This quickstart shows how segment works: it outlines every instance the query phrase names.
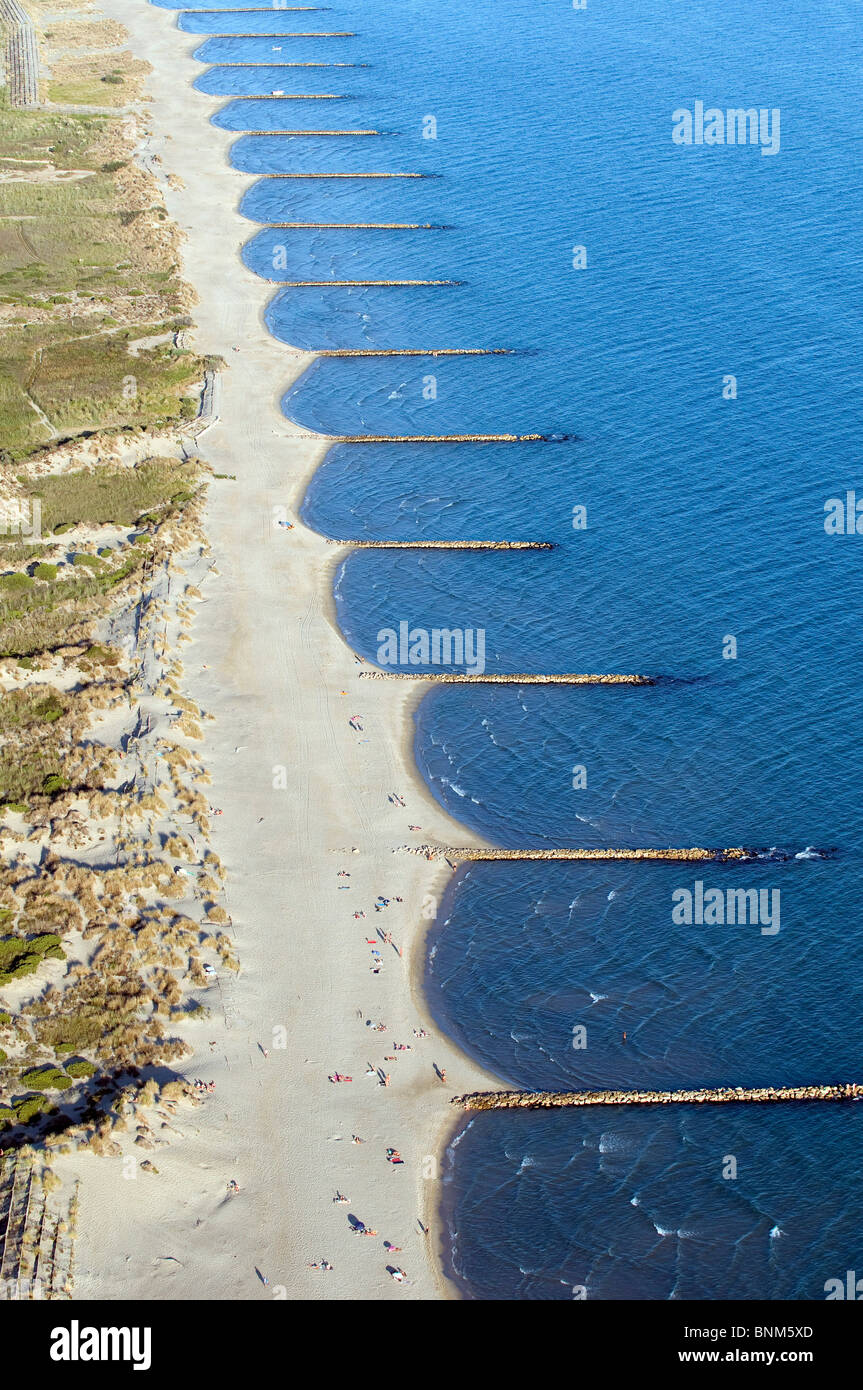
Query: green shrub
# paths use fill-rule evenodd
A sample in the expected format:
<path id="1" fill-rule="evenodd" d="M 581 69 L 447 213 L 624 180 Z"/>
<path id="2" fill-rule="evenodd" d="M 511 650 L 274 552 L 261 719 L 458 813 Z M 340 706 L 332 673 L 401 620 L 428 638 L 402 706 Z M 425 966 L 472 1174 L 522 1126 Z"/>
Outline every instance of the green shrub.
<path id="1" fill-rule="evenodd" d="M 6 1052 L 0 1047 L 0 1065 L 8 1060 L 8 1056 Z"/>
<path id="2" fill-rule="evenodd" d="M 68 783 L 58 772 L 53 772 L 46 775 L 42 783 L 41 790 L 43 795 L 53 796 L 68 788 Z"/>
<path id="3" fill-rule="evenodd" d="M 87 553 L 76 553 L 72 559 L 73 566 L 86 566 L 96 570 L 102 570 L 102 564 L 98 557 Z"/>
<path id="4" fill-rule="evenodd" d="M 70 1077 L 62 1070 L 55 1066 L 46 1065 L 38 1068 L 33 1068 L 22 1074 L 21 1079 L 22 1083 L 34 1090 L 40 1091 L 68 1089 L 72 1084 Z"/>
<path id="5" fill-rule="evenodd" d="M 118 652 L 99 644 L 92 644 L 82 655 L 80 660 L 84 662 L 102 665 L 116 665 L 120 659 Z"/>
<path id="6" fill-rule="evenodd" d="M 24 814 L 28 813 L 30 808 L 26 803 L 17 801 L 3 802 L 1 810 Z"/>
<path id="7" fill-rule="evenodd" d="M 21 590 L 33 587 L 34 581 L 32 577 L 26 574 L 19 572 L 15 572 L 0 576 L 0 586 L 6 590 Z"/>
<path id="8" fill-rule="evenodd" d="M 44 933 L 29 939 L 14 937 L 0 938 L 0 985 L 7 983 L 12 979 L 32 974 L 37 970 L 44 960 L 49 958 L 66 959 L 58 935 L 54 933 Z"/>
<path id="9" fill-rule="evenodd" d="M 33 573 L 34 577 L 41 580 L 52 581 L 56 578 L 59 568 L 56 564 L 43 562 L 36 565 Z"/>
<path id="10" fill-rule="evenodd" d="M 15 1101 L 15 1117 L 19 1123 L 28 1123 L 37 1116 L 55 1108 L 47 1096 L 43 1094 L 30 1094 Z"/>
<path id="11" fill-rule="evenodd" d="M 69 1077 L 89 1077 L 95 1074 L 96 1070 L 95 1066 L 87 1060 L 82 1058 L 75 1058 L 65 1064 L 65 1070 Z"/>
<path id="12" fill-rule="evenodd" d="M 0 695 L 0 734 L 4 735 L 16 729 L 31 728 L 37 725 L 56 722 L 67 710 L 67 702 L 57 690 L 46 684 L 38 684 Z"/>

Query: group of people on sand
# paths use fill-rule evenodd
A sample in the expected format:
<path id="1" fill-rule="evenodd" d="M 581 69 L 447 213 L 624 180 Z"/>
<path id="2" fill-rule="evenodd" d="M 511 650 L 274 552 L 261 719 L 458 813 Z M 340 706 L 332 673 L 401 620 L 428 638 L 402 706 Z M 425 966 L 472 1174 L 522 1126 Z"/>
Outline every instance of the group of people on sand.
<path id="1" fill-rule="evenodd" d="M 379 894 L 374 905 L 376 911 L 380 911 L 389 906 L 390 902 L 393 901 L 399 903 L 403 902 L 403 897 L 397 896 L 391 899 L 387 898 Z"/>
<path id="2" fill-rule="evenodd" d="M 401 948 L 394 946 L 392 931 L 378 932 L 378 938 L 365 939 L 367 946 L 371 948 L 371 970 L 375 975 L 381 972 L 383 961 L 380 945 L 392 946 L 401 957 Z M 381 1086 L 388 1088 L 391 1083 L 391 1074 L 369 1060 L 365 1075 L 378 1077 Z M 381 893 L 376 898 L 373 905 L 376 913 L 383 911 L 393 903 L 403 903 L 403 897 L 395 895 L 388 897 Z M 354 1234 L 377 1237 L 378 1231 L 351 1217 L 351 1229 Z M 403 1166 L 405 1161 L 396 1147 L 387 1147 L 385 1160 L 393 1166 Z M 396 1283 L 404 1283 L 408 1277 L 401 1266 L 386 1265 L 387 1272 Z M 414 1050 L 412 1044 L 392 1043 L 393 1052 L 383 1060 L 396 1062 L 396 1054 Z M 376 1033 L 386 1033 L 388 1029 L 386 1023 L 365 1018 L 366 1027 Z M 347 721 L 353 731 L 364 732 L 363 716 L 354 713 Z M 352 1082 L 352 1076 L 336 1071 L 327 1077 L 331 1083 Z M 350 887 L 351 872 L 343 868 L 338 871 L 341 889 Z M 388 798 L 389 803 L 405 809 L 406 804 L 400 793 L 390 792 Z M 328 1271 L 334 1268 L 327 1260 L 309 1263 L 309 1269 Z M 350 1199 L 337 1189 L 332 1199 L 334 1204 L 347 1205 Z M 387 1254 L 401 1253 L 401 1247 L 385 1239 L 383 1244 Z M 366 919 L 366 911 L 358 908 L 352 911 L 353 921 Z M 425 1029 L 415 1027 L 413 1031 L 414 1038 L 423 1039 L 428 1035 Z M 361 1144 L 365 1141 L 358 1134 L 351 1134 L 351 1143 Z M 419 831 L 421 826 L 411 825 L 410 830 Z M 420 1229 L 427 1234 L 427 1228 L 420 1222 Z M 439 1072 L 441 1079 L 445 1079 L 445 1072 Z"/>
<path id="3" fill-rule="evenodd" d="M 216 1087 L 215 1081 L 206 1082 L 201 1079 L 197 1078 L 192 1083 L 196 1091 L 200 1094 L 213 1093 Z"/>

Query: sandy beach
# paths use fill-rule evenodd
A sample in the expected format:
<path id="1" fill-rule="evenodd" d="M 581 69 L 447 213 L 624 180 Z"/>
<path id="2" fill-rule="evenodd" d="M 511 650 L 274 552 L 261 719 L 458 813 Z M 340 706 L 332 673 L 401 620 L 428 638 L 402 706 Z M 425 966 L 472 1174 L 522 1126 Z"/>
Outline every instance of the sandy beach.
<path id="1" fill-rule="evenodd" d="M 182 273 L 200 294 L 191 339 L 196 351 L 224 356 L 216 420 L 200 439 L 200 452 L 219 475 L 210 488 L 206 523 L 216 569 L 206 580 L 185 661 L 189 690 L 214 717 L 203 754 L 213 779 L 213 846 L 228 872 L 225 901 L 241 967 L 238 977 L 225 970 L 202 998 L 213 1013 L 187 1035 L 195 1048 L 181 1073 L 217 1083 L 203 1105 L 177 1119 L 178 1136 L 154 1155 L 159 1175 L 137 1174 L 131 1193 L 122 1162 L 78 1153 L 63 1168 L 82 1179 L 75 1296 L 80 1299 L 430 1299 L 454 1294 L 439 1272 L 438 1171 L 442 1142 L 458 1118 L 449 1097 L 495 1083 L 438 1033 L 424 1012 L 418 985 L 431 896 L 439 899 L 451 871 L 396 850 L 411 841 L 469 845 L 472 838 L 434 805 L 409 754 L 416 690 L 404 682 L 367 682 L 334 624 L 331 591 L 333 567 L 342 554 L 296 521 L 296 508 L 327 447 L 290 426 L 279 411 L 280 394 L 313 359 L 289 352 L 268 334 L 261 315 L 274 290 L 242 267 L 239 249 L 255 230 L 235 209 L 253 179 L 229 168 L 230 135 L 207 123 L 223 102 L 191 90 L 201 68 L 189 57 L 201 39 L 176 32 L 174 12 L 121 0 L 101 0 L 102 11 L 126 25 L 134 53 L 154 66 L 148 84 L 151 135 L 142 156 L 160 180 L 169 213 L 186 235 Z M 369 943 L 379 929 L 392 935 L 375 976 Z M 376 1238 L 352 1235 L 349 1215 L 378 1232 Z M 406 1270 L 405 1285 L 390 1279 L 388 1263 Z M 387 1162 L 387 1147 L 401 1151 L 403 1166 Z M 343 1085 L 327 1081 L 336 1070 L 354 1078 Z M 328 1273 L 307 1267 L 324 1259 L 334 1266 Z M 276 525 L 284 507 L 293 530 Z M 392 901 L 376 913 L 378 894 Z M 389 1257 L 384 1240 L 401 1249 Z M 351 1200 L 334 1204 L 337 1189 Z"/>

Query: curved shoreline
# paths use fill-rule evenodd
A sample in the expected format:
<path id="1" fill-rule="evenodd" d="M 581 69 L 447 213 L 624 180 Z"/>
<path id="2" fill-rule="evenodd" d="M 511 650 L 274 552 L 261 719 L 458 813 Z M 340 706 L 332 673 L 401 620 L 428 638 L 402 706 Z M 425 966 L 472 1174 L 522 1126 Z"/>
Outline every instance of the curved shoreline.
<path id="1" fill-rule="evenodd" d="M 128 14 L 126 0 L 102 0 L 102 10 L 127 28 L 131 48 L 151 62 L 148 157 L 158 158 L 174 178 L 163 190 L 169 213 L 185 234 L 184 275 L 200 294 L 191 335 L 204 350 L 225 356 L 220 419 L 210 426 L 202 450 L 224 481 L 211 483 L 206 523 L 220 577 L 198 616 L 193 645 L 184 652 L 194 693 L 216 718 L 207 735 L 207 759 L 222 817 L 214 823 L 213 845 L 228 870 L 227 900 L 242 968 L 238 978 L 222 981 L 224 1012 L 190 1033 L 189 1074 L 216 1078 L 219 1100 L 197 1112 L 185 1138 L 159 1151 L 159 1177 L 140 1182 L 132 1203 L 117 1166 L 87 1160 L 83 1172 L 78 1298 L 265 1299 L 281 1288 L 289 1299 L 390 1299 L 454 1297 L 442 1276 L 435 1215 L 430 1240 L 416 1233 L 416 1211 L 437 1206 L 437 1184 L 422 1181 L 422 1156 L 438 1155 L 449 1128 L 449 1090 L 434 1076 L 431 1063 L 443 1065 L 463 1087 L 496 1084 L 432 1022 L 414 980 L 424 943 L 420 905 L 441 879 L 426 862 L 396 854 L 408 814 L 436 839 L 473 838 L 436 803 L 413 761 L 407 739 L 415 691 L 353 685 L 358 666 L 335 621 L 332 547 L 298 520 L 289 534 L 275 530 L 268 515 L 277 503 L 297 517 L 307 485 L 333 440 L 298 432 L 280 412 L 280 397 L 315 356 L 288 351 L 266 328 L 268 286 L 244 267 L 239 253 L 256 229 L 239 211 L 245 191 L 259 178 L 232 169 L 227 159 L 233 135 L 212 122 L 226 100 L 199 92 L 193 50 L 201 37 L 177 29 L 176 12 L 146 5 Z M 385 922 L 404 945 L 404 965 L 390 957 L 379 981 L 370 976 L 360 942 L 371 922 L 350 921 L 346 907 L 371 903 L 380 891 L 402 895 L 405 906 Z M 393 1086 L 387 1092 L 362 1077 L 363 1058 L 381 1053 L 356 1017 L 358 1004 L 365 1015 L 385 1017 L 396 1040 L 419 1022 L 431 1034 L 393 1067 Z M 392 1284 L 380 1253 L 352 1240 L 331 1195 L 336 1186 L 404 1248 L 410 1286 Z M 407 1163 L 394 1177 L 381 1156 L 387 1142 L 402 1146 Z M 370 745 L 368 753 L 347 725 L 353 709 L 363 709 Z M 335 873 L 350 853 L 354 896 L 342 896 Z M 353 1086 L 328 1086 L 326 1073 L 335 1066 L 354 1071 Z M 287 1047 L 261 1056 L 272 1027 L 287 1033 Z M 288 790 L 276 790 L 269 778 L 276 762 L 287 768 Z M 306 1266 L 324 1255 L 336 1266 L 325 1280 Z M 409 811 L 386 804 L 393 786 L 406 794 Z M 243 1197 L 225 1202 L 225 1180 L 236 1176 Z M 342 1143 L 354 1128 L 368 1140 L 364 1150 Z M 270 1275 L 269 1291 L 254 1278 L 255 1264 Z"/>

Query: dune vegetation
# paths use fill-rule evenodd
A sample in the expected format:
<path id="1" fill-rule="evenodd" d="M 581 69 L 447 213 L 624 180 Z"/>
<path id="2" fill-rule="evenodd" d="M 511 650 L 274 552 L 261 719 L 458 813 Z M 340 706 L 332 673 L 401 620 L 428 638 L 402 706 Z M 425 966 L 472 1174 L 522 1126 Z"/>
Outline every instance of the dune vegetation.
<path id="1" fill-rule="evenodd" d="M 166 182 L 140 163 L 141 111 L 127 104 L 141 96 L 146 67 L 121 51 L 123 28 L 63 0 L 27 2 L 38 23 L 43 75 L 40 107 L 14 110 L 0 87 L 0 1129 L 6 1153 L 88 1146 L 98 1153 L 119 1153 L 115 1132 L 127 1129 L 125 1115 L 158 1103 L 169 1108 L 194 1093 L 180 1080 L 157 1083 L 147 1069 L 167 1067 L 190 1049 L 180 1030 L 201 1025 L 210 1010 L 195 994 L 210 983 L 204 967 L 238 968 L 221 902 L 223 868 L 209 848 L 208 775 L 199 751 L 208 715 L 184 690 L 179 644 L 188 642 L 199 589 L 183 568 L 193 564 L 200 579 L 211 567 L 201 518 L 210 471 L 196 452 L 195 437 L 204 373 L 216 365 L 185 346 L 193 297 L 180 275 L 180 240 L 163 204 Z M 142 1121 L 135 1144 L 155 1148 Z"/>

